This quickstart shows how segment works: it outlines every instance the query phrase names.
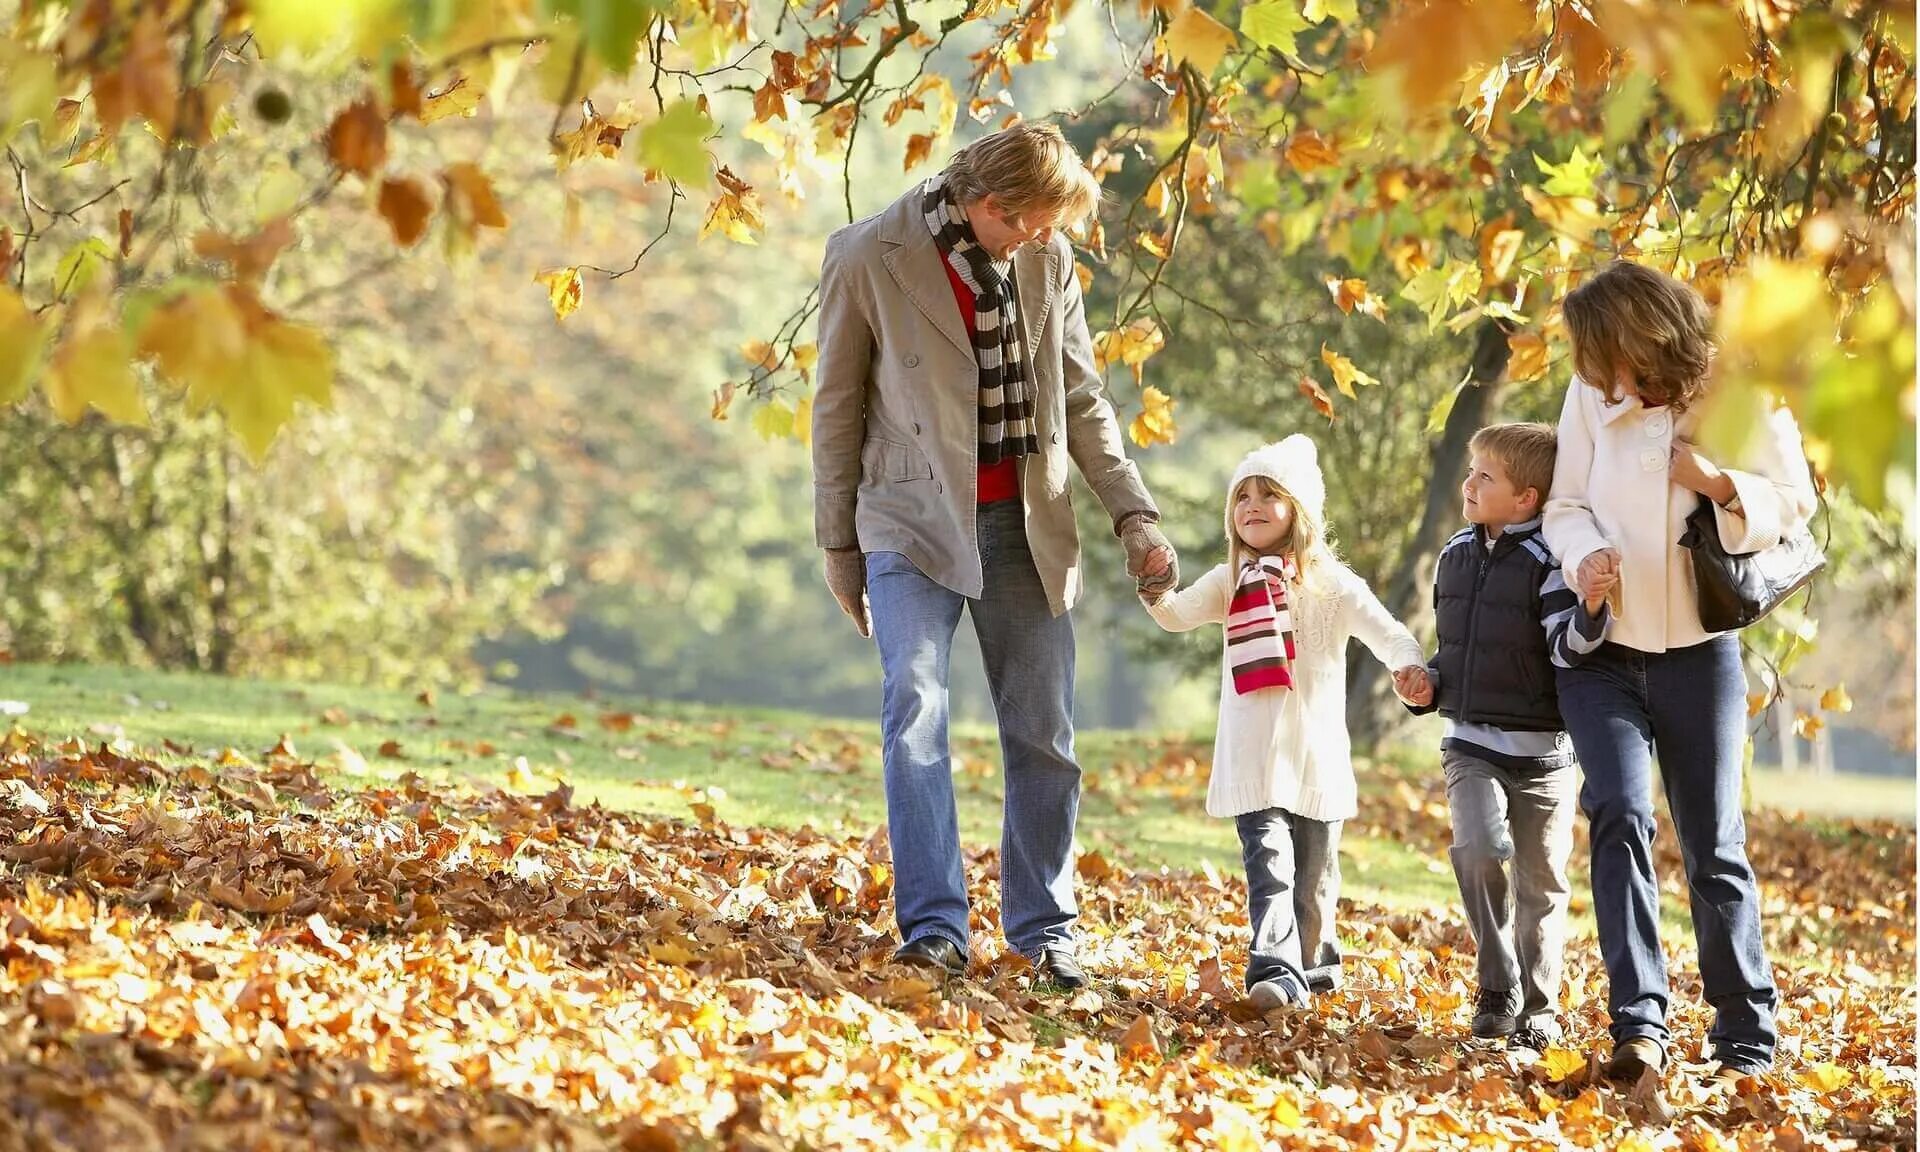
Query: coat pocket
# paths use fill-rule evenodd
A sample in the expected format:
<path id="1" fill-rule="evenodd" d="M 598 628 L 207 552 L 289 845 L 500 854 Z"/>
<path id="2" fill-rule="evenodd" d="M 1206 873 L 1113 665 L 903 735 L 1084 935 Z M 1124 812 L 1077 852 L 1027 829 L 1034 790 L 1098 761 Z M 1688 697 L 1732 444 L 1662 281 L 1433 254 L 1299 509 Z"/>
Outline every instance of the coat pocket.
<path id="1" fill-rule="evenodd" d="M 862 463 L 863 479 L 868 482 L 898 482 L 931 479 L 933 475 L 931 464 L 922 452 L 911 445 L 876 439 L 868 439 L 862 447 Z"/>

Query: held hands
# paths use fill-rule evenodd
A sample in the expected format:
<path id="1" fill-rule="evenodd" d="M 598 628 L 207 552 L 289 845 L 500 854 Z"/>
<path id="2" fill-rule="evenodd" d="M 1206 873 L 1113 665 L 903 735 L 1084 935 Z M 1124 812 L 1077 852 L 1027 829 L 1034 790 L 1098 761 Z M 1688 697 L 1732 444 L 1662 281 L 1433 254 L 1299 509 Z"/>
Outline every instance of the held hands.
<path id="1" fill-rule="evenodd" d="M 863 553 L 856 547 L 825 550 L 825 579 L 830 591 L 845 613 L 853 620 L 859 635 L 865 638 L 871 636 L 871 623 L 865 595 L 865 569 Z"/>
<path id="2" fill-rule="evenodd" d="M 1120 531 L 1120 538 L 1127 557 L 1127 573 L 1136 580 L 1136 588 L 1143 600 L 1151 601 L 1178 585 L 1177 556 L 1171 544 L 1155 523 L 1142 515 L 1134 515 L 1126 520 Z"/>
<path id="3" fill-rule="evenodd" d="M 1432 703 L 1434 692 L 1433 685 L 1426 668 L 1418 665 L 1409 665 L 1395 670 L 1392 674 L 1395 694 L 1406 703 L 1418 707 L 1426 707 Z"/>
<path id="4" fill-rule="evenodd" d="M 1579 595 L 1589 616 L 1596 615 L 1607 594 L 1618 584 L 1620 573 L 1620 555 L 1615 549 L 1607 548 L 1592 552 L 1582 561 L 1576 573 Z"/>

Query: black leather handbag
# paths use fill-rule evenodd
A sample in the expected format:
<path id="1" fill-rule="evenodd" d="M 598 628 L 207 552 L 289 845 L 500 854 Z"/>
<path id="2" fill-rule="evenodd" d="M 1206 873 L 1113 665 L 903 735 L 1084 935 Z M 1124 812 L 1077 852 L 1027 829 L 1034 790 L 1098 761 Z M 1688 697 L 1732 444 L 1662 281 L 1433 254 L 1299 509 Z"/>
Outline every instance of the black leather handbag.
<path id="1" fill-rule="evenodd" d="M 1739 555 L 1726 551 L 1718 530 L 1714 503 L 1703 497 L 1686 522 L 1686 529 L 1679 542 L 1691 555 L 1701 625 L 1709 632 L 1725 632 L 1747 627 L 1761 620 L 1789 596 L 1803 588 L 1825 565 L 1824 553 L 1807 525 L 1800 527 L 1771 548 Z"/>

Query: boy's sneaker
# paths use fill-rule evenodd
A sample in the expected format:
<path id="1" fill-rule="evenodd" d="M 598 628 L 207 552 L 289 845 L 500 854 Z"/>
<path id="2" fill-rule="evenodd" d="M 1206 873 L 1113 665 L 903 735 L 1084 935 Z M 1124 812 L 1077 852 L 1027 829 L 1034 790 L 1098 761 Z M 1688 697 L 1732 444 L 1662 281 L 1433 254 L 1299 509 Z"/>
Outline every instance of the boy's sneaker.
<path id="1" fill-rule="evenodd" d="M 1558 1041 L 1558 1037 L 1546 1028 L 1536 1025 L 1523 1025 L 1516 1030 L 1508 1040 L 1509 1049 L 1529 1052 L 1537 1055 L 1542 1054 Z"/>
<path id="2" fill-rule="evenodd" d="M 1472 1036 L 1481 1039 L 1496 1039 L 1512 1035 L 1518 1028 L 1517 1014 L 1520 1008 L 1519 996 L 1511 990 L 1495 990 L 1482 988 L 1478 995 L 1475 1015 L 1472 1024 Z"/>
<path id="3" fill-rule="evenodd" d="M 1306 996 L 1297 994 L 1287 985 L 1277 980 L 1263 980 L 1252 985 L 1248 992 L 1248 1000 L 1262 1015 L 1277 1008 L 1303 1006 L 1307 1001 Z"/>

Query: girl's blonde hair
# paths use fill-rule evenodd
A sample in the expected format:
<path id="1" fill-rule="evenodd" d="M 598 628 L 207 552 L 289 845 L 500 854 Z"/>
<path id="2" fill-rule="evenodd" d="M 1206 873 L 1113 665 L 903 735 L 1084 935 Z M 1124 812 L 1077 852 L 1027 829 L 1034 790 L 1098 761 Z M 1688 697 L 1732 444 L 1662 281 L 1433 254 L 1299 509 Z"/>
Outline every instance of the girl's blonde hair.
<path id="1" fill-rule="evenodd" d="M 958 203 L 965 204 L 993 196 L 1004 213 L 1020 217 L 1036 210 L 1056 214 L 1063 227 L 1077 224 L 1097 211 L 1102 195 L 1101 187 L 1057 126 L 1042 122 L 1029 122 L 1011 126 L 978 139 L 955 153 L 945 168 L 948 185 Z"/>
<path id="2" fill-rule="evenodd" d="M 1321 587 L 1332 578 L 1332 569 L 1339 562 L 1327 526 L 1323 521 L 1304 510 L 1300 502 L 1280 484 L 1266 475 L 1253 475 L 1242 480 L 1229 495 L 1226 513 L 1226 528 L 1229 570 L 1237 578 L 1242 566 L 1257 554 L 1241 540 L 1233 523 L 1234 509 L 1241 494 L 1252 487 L 1262 497 L 1277 497 L 1285 500 L 1291 512 L 1289 535 L 1282 545 L 1294 558 L 1302 584 Z"/>
<path id="3" fill-rule="evenodd" d="M 1570 293 L 1561 304 L 1571 342 L 1575 370 L 1584 382 L 1602 391 L 1610 402 L 1619 402 L 1618 369 L 1630 369 L 1642 399 L 1683 413 L 1706 392 L 1714 356 L 1711 313 L 1703 298 L 1688 285 L 1657 270 L 1626 260 L 1616 260 Z"/>

